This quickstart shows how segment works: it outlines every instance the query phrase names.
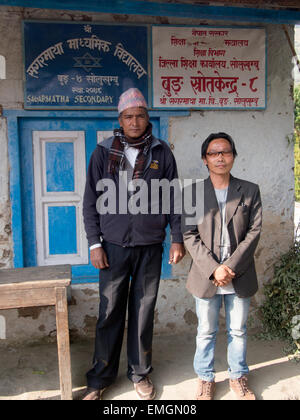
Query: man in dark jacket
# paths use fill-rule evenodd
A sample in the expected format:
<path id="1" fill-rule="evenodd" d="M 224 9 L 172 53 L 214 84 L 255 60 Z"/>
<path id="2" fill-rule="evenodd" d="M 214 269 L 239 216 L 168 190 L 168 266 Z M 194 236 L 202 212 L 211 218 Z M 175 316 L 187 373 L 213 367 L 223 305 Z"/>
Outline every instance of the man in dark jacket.
<path id="1" fill-rule="evenodd" d="M 184 243 L 193 260 L 187 282 L 187 288 L 195 297 L 198 320 L 197 346 L 194 361 L 194 368 L 199 378 L 196 398 L 202 400 L 213 399 L 215 386 L 214 354 L 219 314 L 220 309 L 224 300 L 227 333 L 228 337 L 228 349 L 227 353 L 229 369 L 230 387 L 240 399 L 255 399 L 255 395 L 249 388 L 247 384 L 248 367 L 246 361 L 246 348 L 247 344 L 246 325 L 251 297 L 256 293 L 258 287 L 254 261 L 254 253 L 259 240 L 262 220 L 262 210 L 259 187 L 253 183 L 233 177 L 230 172 L 237 154 L 232 138 L 227 133 L 216 133 L 209 136 L 202 145 L 202 158 L 209 171 L 209 176 L 204 182 L 204 217 L 196 226 L 189 226 L 184 234 Z"/>
<path id="2" fill-rule="evenodd" d="M 128 335 L 127 339 L 128 377 L 133 383 L 140 399 L 154 399 L 155 389 L 148 375 L 152 370 L 152 344 L 154 311 L 160 279 L 162 256 L 162 243 L 165 237 L 165 227 L 170 224 L 172 239 L 169 262 L 176 264 L 184 257 L 183 239 L 181 232 L 181 216 L 174 211 L 174 194 L 170 193 L 170 212 L 164 215 L 157 198 L 153 208 L 151 192 L 151 181 L 166 179 L 170 182 L 178 177 L 175 159 L 167 144 L 153 136 L 145 99 L 138 89 L 132 88 L 122 94 L 118 106 L 120 129 L 114 130 L 114 136 L 97 145 L 89 164 L 83 206 L 84 222 L 90 249 L 91 264 L 100 270 L 99 290 L 100 296 L 99 316 L 96 329 L 94 361 L 93 367 L 87 374 L 87 388 L 84 400 L 100 399 L 104 389 L 114 382 L 117 375 L 126 317 L 127 300 L 128 302 Z M 133 192 L 136 185 L 143 194 L 139 196 L 141 208 L 143 200 L 143 211 L 136 212 L 137 203 Z M 155 214 L 151 211 L 155 207 Z"/>

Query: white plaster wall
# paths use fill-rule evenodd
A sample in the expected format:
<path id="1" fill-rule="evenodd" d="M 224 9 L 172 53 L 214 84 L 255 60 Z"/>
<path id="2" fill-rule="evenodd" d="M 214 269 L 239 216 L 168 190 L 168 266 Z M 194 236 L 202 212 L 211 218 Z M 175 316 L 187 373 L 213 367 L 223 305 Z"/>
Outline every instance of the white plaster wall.
<path id="1" fill-rule="evenodd" d="M 22 55 L 21 19 L 23 18 L 23 13 L 21 9 L 17 8 L 12 8 L 1 7 L 0 16 L 0 54 L 6 59 L 6 79 L 1 81 L 0 82 L 0 102 L 4 110 L 5 109 L 21 109 L 23 105 L 23 86 L 22 82 L 23 78 Z"/>
<path id="2" fill-rule="evenodd" d="M 266 111 L 193 111 L 188 117 L 172 119 L 170 123 L 169 138 L 174 147 L 174 153 L 177 160 L 180 178 L 203 178 L 207 176 L 207 172 L 200 158 L 201 143 L 211 132 L 224 131 L 232 135 L 236 142 L 238 154 L 232 174 L 260 184 L 264 209 L 264 220 L 262 237 L 256 253 L 260 285 L 272 278 L 272 266 L 278 255 L 287 250 L 293 239 L 293 206 L 294 202 L 293 149 L 288 143 L 287 139 L 293 132 L 293 103 L 291 94 L 292 82 L 291 74 L 292 66 L 291 60 L 292 55 L 280 25 L 267 25 L 268 39 L 268 105 Z M 199 25 L 203 24 L 222 25 L 222 22 L 202 21 L 190 19 L 92 14 L 78 12 L 0 7 L 0 54 L 7 58 L 7 80 L 0 81 L 0 104 L 6 109 L 21 109 L 23 105 L 23 84 L 21 19 L 114 22 L 127 23 L 125 22 Z M 183 261 L 173 268 L 173 279 L 161 281 L 155 316 L 155 333 L 178 333 L 182 331 L 196 331 L 196 320 L 193 297 L 185 290 L 185 281 L 191 260 L 186 256 Z M 1 311 L 1 315 L 5 317 L 7 341 L 15 341 L 45 337 L 50 339 L 55 333 L 55 315 L 52 308 L 45 308 Z M 69 307 L 69 318 L 71 334 L 78 335 L 94 335 L 94 329 L 98 313 L 98 286 L 94 284 L 72 286 L 72 296 Z M 10 226 L 10 218 L 7 146 L 6 121 L 0 117 L 0 263 L 7 267 L 12 266 L 12 248 Z M 253 311 L 261 299 L 261 291 L 253 301 Z M 293 38 L 293 27 L 290 32 Z"/>

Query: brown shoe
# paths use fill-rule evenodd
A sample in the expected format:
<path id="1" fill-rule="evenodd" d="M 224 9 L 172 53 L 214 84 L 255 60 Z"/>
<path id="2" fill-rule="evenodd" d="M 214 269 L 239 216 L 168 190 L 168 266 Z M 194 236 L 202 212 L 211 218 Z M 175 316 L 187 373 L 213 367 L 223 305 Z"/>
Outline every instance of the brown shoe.
<path id="1" fill-rule="evenodd" d="M 145 400 L 152 400 L 155 398 L 156 392 L 153 384 L 148 376 L 147 376 L 139 382 L 138 383 L 134 383 L 134 387 L 137 394 L 140 399 Z"/>
<path id="2" fill-rule="evenodd" d="M 215 382 L 213 381 L 210 382 L 199 379 L 198 380 L 198 384 L 196 396 L 196 400 L 213 400 L 215 389 Z"/>
<path id="3" fill-rule="evenodd" d="M 85 392 L 82 398 L 82 400 L 101 400 L 102 393 L 104 392 L 106 388 L 99 389 L 91 388 L 92 387 L 87 387 Z"/>
<path id="4" fill-rule="evenodd" d="M 240 400 L 256 400 L 255 394 L 248 388 L 248 384 L 247 383 L 248 380 L 246 376 L 243 376 L 235 380 L 230 379 L 230 388 L 235 394 L 238 398 Z"/>

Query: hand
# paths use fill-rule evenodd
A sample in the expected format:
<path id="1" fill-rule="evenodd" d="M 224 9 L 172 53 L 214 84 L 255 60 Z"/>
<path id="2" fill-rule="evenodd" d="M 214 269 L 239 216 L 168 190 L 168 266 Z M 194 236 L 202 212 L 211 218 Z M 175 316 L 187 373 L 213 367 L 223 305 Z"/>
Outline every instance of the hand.
<path id="1" fill-rule="evenodd" d="M 185 254 L 185 249 L 182 243 L 172 243 L 170 250 L 169 257 L 169 264 L 173 264 L 172 263 L 176 264 L 181 261 Z"/>
<path id="2" fill-rule="evenodd" d="M 108 268 L 109 266 L 106 253 L 102 247 L 98 247 L 90 251 L 90 259 L 92 264 L 95 268 L 100 269 Z"/>
<path id="3" fill-rule="evenodd" d="M 214 276 L 213 284 L 217 286 L 224 286 L 230 283 L 235 276 L 235 274 L 228 266 L 224 265 L 220 265 L 214 272 L 213 274 Z"/>

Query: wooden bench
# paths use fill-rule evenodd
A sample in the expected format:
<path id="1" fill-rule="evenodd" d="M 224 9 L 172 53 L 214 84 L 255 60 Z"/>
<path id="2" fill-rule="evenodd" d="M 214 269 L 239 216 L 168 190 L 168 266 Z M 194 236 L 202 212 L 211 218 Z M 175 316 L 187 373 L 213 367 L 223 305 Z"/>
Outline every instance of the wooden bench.
<path id="1" fill-rule="evenodd" d="M 68 320 L 67 297 L 67 287 L 71 282 L 71 265 L 57 265 L 55 266 L 19 268 L 17 269 L 4 269 L 0 270 L 0 309 L 21 308 L 27 307 L 55 305 L 56 311 L 57 340 L 61 399 L 68 400 L 72 400 L 72 386 Z"/>

